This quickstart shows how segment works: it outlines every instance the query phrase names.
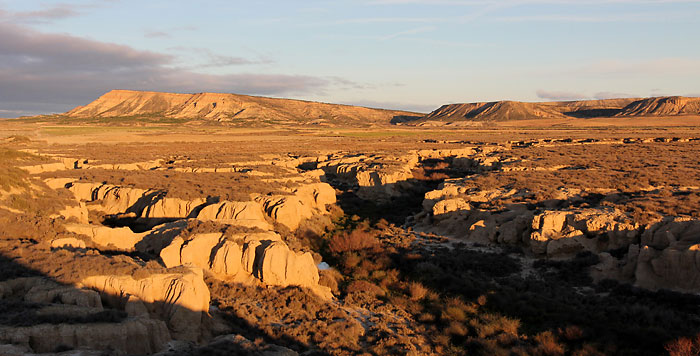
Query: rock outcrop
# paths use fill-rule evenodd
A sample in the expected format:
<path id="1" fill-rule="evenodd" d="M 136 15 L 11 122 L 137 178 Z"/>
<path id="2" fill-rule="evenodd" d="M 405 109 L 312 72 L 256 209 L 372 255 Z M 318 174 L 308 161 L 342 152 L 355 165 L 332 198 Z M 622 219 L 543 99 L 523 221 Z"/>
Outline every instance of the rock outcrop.
<path id="1" fill-rule="evenodd" d="M 623 248 L 639 241 L 641 227 L 633 222 L 627 215 L 617 210 L 586 209 L 575 211 L 548 211 L 534 216 L 532 223 L 532 232 L 530 236 L 530 246 L 534 253 L 545 254 L 549 257 L 559 257 L 570 256 L 582 251 L 598 252 Z M 605 236 L 605 239 L 599 239 L 600 236 Z"/>
<path id="2" fill-rule="evenodd" d="M 86 308 L 90 308 L 101 311 L 103 308 L 99 295 L 95 292 L 91 290 L 78 289 L 73 287 L 59 284 L 47 278 L 37 277 L 26 277 L 24 278 L 18 278 L 2 282 L 0 282 L 0 299 L 13 296 L 28 302 L 37 303 L 59 303 L 65 305 L 72 305 Z"/>
<path id="3" fill-rule="evenodd" d="M 254 227 L 266 230 L 271 230 L 272 226 L 265 218 L 264 210 L 262 204 L 254 201 L 246 202 L 239 202 L 223 201 L 218 203 L 212 204 L 204 207 L 198 214 L 196 219 L 208 221 L 216 221 L 222 223 L 250 227 Z"/>
<path id="4" fill-rule="evenodd" d="M 559 111 L 548 105 L 544 105 L 541 103 L 530 103 L 511 101 L 499 101 L 493 102 L 454 104 L 444 105 L 416 122 L 418 123 L 428 121 L 462 121 L 466 120 L 479 121 L 496 121 L 519 120 L 526 120 L 544 118 L 564 118 L 565 116 Z"/>
<path id="5" fill-rule="evenodd" d="M 127 227 L 115 228 L 100 225 L 80 224 L 67 224 L 63 226 L 69 231 L 87 236 L 97 245 L 104 249 L 112 249 L 124 251 L 133 251 L 138 243 L 141 242 L 148 233 L 135 233 Z"/>
<path id="6" fill-rule="evenodd" d="M 327 214 L 326 205 L 336 203 L 335 191 L 331 186 L 326 183 L 318 183 L 301 186 L 294 191 L 292 195 L 284 195 L 262 196 L 257 198 L 256 201 L 260 202 L 266 214 L 277 222 L 287 227 L 291 230 L 296 230 L 302 221 L 309 218 L 317 214 Z"/>
<path id="7" fill-rule="evenodd" d="M 318 168 L 322 169 L 329 178 L 350 186 L 359 187 L 358 195 L 365 199 L 372 199 L 376 200 L 401 195 L 401 185 L 413 177 L 412 169 L 417 165 L 419 159 L 417 154 L 412 153 L 408 155 L 387 157 L 377 156 L 368 156 L 362 155 L 333 157 L 325 161 L 318 163 Z"/>
<path id="8" fill-rule="evenodd" d="M 117 323 L 63 324 L 43 324 L 25 327 L 0 327 L 0 343 L 20 345 L 36 353 L 44 354 L 56 351 L 58 345 L 77 350 L 83 349 L 90 350 L 113 350 L 116 354 L 127 355 L 142 355 L 151 354 L 163 350 L 171 339 L 167 328 L 163 321 L 144 318 L 130 319 Z"/>
<path id="9" fill-rule="evenodd" d="M 83 287 L 93 289 L 99 292 L 106 304 L 119 308 L 127 305 L 127 301 L 132 304 L 128 309 L 135 310 L 147 310 L 151 317 L 165 321 L 173 337 L 179 339 L 196 341 L 200 338 L 202 318 L 207 315 L 209 308 L 210 296 L 208 288 L 203 279 L 202 271 L 197 268 L 190 268 L 187 273 L 157 274 L 141 279 L 135 279 L 130 276 L 95 276 L 84 279 L 81 283 Z"/>
<path id="10" fill-rule="evenodd" d="M 140 217 L 146 219 L 162 219 L 185 218 L 197 216 L 199 210 L 205 206 L 207 202 L 206 199 L 201 198 L 190 200 L 185 200 L 177 198 L 173 198 L 162 196 L 154 198 L 151 202 L 148 202 L 141 212 Z"/>
<path id="11" fill-rule="evenodd" d="M 220 278 L 246 283 L 262 283 L 267 285 L 282 286 L 295 285 L 308 288 L 320 296 L 327 299 L 332 297 L 329 288 L 318 285 L 319 278 L 318 269 L 310 253 L 300 253 L 291 251 L 276 233 L 266 233 L 242 234 L 227 238 L 218 233 L 201 234 L 195 235 L 186 241 L 180 237 L 176 237 L 171 244 L 160 251 L 160 256 L 165 265 L 169 267 L 184 265 L 193 265 L 211 271 Z"/>
<path id="12" fill-rule="evenodd" d="M 336 203 L 335 190 L 326 183 L 312 183 L 302 184 L 288 195 L 260 196 L 253 201 L 243 202 L 218 201 L 218 198 L 206 199 L 201 198 L 190 200 L 167 197 L 163 191 L 121 187 L 104 184 L 82 183 L 72 183 L 68 188 L 80 202 L 94 202 L 100 204 L 92 204 L 88 207 L 108 214 L 126 214 L 145 222 L 152 226 L 174 219 L 195 218 L 236 225 L 258 228 L 271 231 L 272 227 L 265 217 L 267 216 L 292 230 L 296 229 L 302 221 L 318 214 L 327 214 L 326 205 Z"/>
<path id="13" fill-rule="evenodd" d="M 31 326 L 32 312 L 27 315 L 30 326 L 0 326 L 0 343 L 14 346 L 0 347 L 0 354 L 12 355 L 9 351 L 23 349 L 25 354 L 55 352 L 59 346 L 79 350 L 112 350 L 117 354 L 151 354 L 162 350 L 172 338 L 164 321 L 143 317 L 136 317 L 114 322 L 68 323 L 55 324 L 39 323 Z M 77 288 L 73 286 L 59 284 L 47 278 L 39 277 L 27 277 L 0 282 L 0 299 L 24 300 L 38 308 L 33 312 L 37 315 L 50 315 L 53 320 L 63 318 L 67 320 L 96 315 L 105 312 L 100 294 L 94 290 Z"/>
<path id="14" fill-rule="evenodd" d="M 154 198 L 159 195 L 159 192 L 150 190 L 122 187 L 112 185 L 96 183 L 74 183 L 68 188 L 79 201 L 94 202 L 99 202 L 99 205 L 91 205 L 90 209 L 98 209 L 107 214 L 115 214 L 128 212 L 132 212 L 139 215 Z"/>
<path id="15" fill-rule="evenodd" d="M 541 119 L 563 119 L 601 117 L 675 116 L 682 115 L 700 115 L 700 98 L 674 96 L 672 97 L 659 97 L 640 99 L 629 98 L 617 99 L 572 101 L 564 102 L 545 102 L 531 103 L 511 101 L 448 104 L 440 107 L 422 118 L 406 123 L 407 125 L 435 126 L 448 124 L 458 126 L 466 124 L 479 124 L 492 121 L 532 120 Z"/>
<path id="16" fill-rule="evenodd" d="M 673 96 L 671 97 L 657 97 L 642 99 L 631 103 L 621 110 L 618 116 L 666 116 L 689 115 L 700 115 L 700 98 L 694 97 L 689 97 Z"/>
<path id="17" fill-rule="evenodd" d="M 58 217 L 60 216 L 67 220 L 74 220 L 82 224 L 89 224 L 89 213 L 87 208 L 84 202 L 79 202 L 78 205 L 68 206 L 57 213 L 59 214 L 52 217 Z"/>
<path id="18" fill-rule="evenodd" d="M 82 167 L 82 160 L 78 160 L 70 158 L 63 158 L 58 162 L 48 163 L 37 165 L 19 167 L 26 171 L 30 174 L 39 174 L 47 172 L 52 172 L 80 168 Z"/>
<path id="19" fill-rule="evenodd" d="M 647 228 L 641 236 L 641 246 L 635 250 L 631 249 L 627 261 L 632 263 L 636 258 L 635 281 L 638 286 L 650 289 L 658 289 L 663 288 L 695 293 L 700 292 L 700 220 L 688 218 L 668 218 Z"/>

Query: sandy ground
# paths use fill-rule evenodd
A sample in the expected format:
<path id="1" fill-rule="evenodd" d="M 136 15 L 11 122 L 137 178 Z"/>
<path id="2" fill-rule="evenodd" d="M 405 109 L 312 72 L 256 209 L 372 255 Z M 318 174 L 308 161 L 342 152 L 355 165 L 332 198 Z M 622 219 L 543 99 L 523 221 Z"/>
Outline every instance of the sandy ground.
<path id="1" fill-rule="evenodd" d="M 0 119 L 0 138 L 16 135 L 26 136 L 35 141 L 43 141 L 49 144 L 121 143 L 134 142 L 154 143 L 163 142 L 218 142 L 269 140 L 298 140 L 299 136 L 316 137 L 337 137 L 380 140 L 389 138 L 454 140 L 509 136 L 515 139 L 523 137 L 568 136 L 588 135 L 601 136 L 611 135 L 616 136 L 638 130 L 642 130 L 650 135 L 668 135 L 670 130 L 685 133 L 700 132 L 700 117 L 651 117 L 647 118 L 604 118 L 559 120 L 549 119 L 499 122 L 477 127 L 452 126 L 430 127 L 393 126 L 364 129 L 313 127 L 249 128 L 230 127 L 218 125 L 189 125 L 171 124 L 140 126 L 97 125 L 93 124 L 60 125 L 50 121 L 40 122 Z"/>

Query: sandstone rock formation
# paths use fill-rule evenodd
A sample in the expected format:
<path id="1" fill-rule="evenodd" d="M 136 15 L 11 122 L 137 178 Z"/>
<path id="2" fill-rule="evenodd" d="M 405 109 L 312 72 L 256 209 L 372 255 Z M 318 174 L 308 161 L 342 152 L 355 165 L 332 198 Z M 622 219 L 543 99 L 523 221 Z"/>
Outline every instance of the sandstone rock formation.
<path id="1" fill-rule="evenodd" d="M 358 194 L 365 199 L 383 199 L 387 197 L 398 196 L 401 192 L 400 185 L 413 177 L 412 169 L 417 165 L 419 157 L 414 153 L 403 156 L 394 156 L 388 157 L 359 155 L 334 157 L 328 160 L 318 163 L 318 168 L 322 169 L 330 178 L 351 186 L 359 187 Z"/>
<path id="2" fill-rule="evenodd" d="M 146 204 L 156 196 L 158 192 L 142 189 L 121 187 L 98 183 L 79 183 L 72 183 L 68 189 L 75 195 L 76 199 L 88 202 L 99 201 L 101 205 L 91 205 L 91 209 L 99 209 L 108 214 L 114 214 L 128 212 L 136 212 L 140 213 L 146 206 Z"/>
<path id="3" fill-rule="evenodd" d="M 184 265 L 193 265 L 210 271 L 222 278 L 247 283 L 261 282 L 268 285 L 283 286 L 296 285 L 308 288 L 323 298 L 333 298 L 328 287 L 318 286 L 319 277 L 318 269 L 310 253 L 300 253 L 291 251 L 275 232 L 264 233 L 235 235 L 227 239 L 219 233 L 200 234 L 192 236 L 187 242 L 180 237 L 176 237 L 171 244 L 160 251 L 160 256 L 164 264 L 168 267 Z"/>
<path id="4" fill-rule="evenodd" d="M 250 227 L 254 227 L 269 230 L 273 227 L 265 220 L 265 215 L 292 230 L 296 229 L 302 221 L 316 214 L 327 214 L 326 205 L 336 203 L 335 190 L 326 183 L 304 183 L 287 195 L 259 196 L 254 201 L 242 202 L 217 202 L 218 198 L 185 200 L 167 197 L 165 192 L 155 190 L 121 187 L 104 184 L 82 183 L 71 183 L 68 188 L 80 202 L 97 202 L 99 205 L 90 205 L 89 208 L 101 211 L 107 214 L 128 214 L 147 222 L 152 226 L 174 219 L 194 218 Z"/>
<path id="5" fill-rule="evenodd" d="M 39 277 L 26 277 L 24 278 L 18 278 L 2 282 L 0 282 L 0 299 L 14 296 L 28 302 L 37 303 L 49 303 L 58 302 L 64 305 L 74 305 L 80 307 L 91 308 L 99 310 L 103 308 L 99 295 L 95 291 L 73 288 L 75 287 L 61 285 L 47 278 Z"/>
<path id="6" fill-rule="evenodd" d="M 48 163 L 37 165 L 19 167 L 26 171 L 30 174 L 38 174 L 48 172 L 52 172 L 71 169 L 80 168 L 82 165 L 82 161 L 70 158 L 64 158 L 59 160 L 61 162 Z"/>
<path id="7" fill-rule="evenodd" d="M 526 120 L 542 118 L 564 118 L 565 116 L 560 112 L 549 106 L 538 103 L 530 103 L 510 101 L 500 101 L 496 102 L 492 102 L 461 104 L 452 104 L 444 105 L 417 122 L 426 121 L 437 121 L 472 120 L 479 121 L 502 120 Z"/>
<path id="8" fill-rule="evenodd" d="M 597 209 L 586 209 L 571 212 L 567 211 L 553 211 L 535 215 L 532 222 L 533 231 L 530 236 L 530 246 L 535 253 L 545 253 L 551 257 L 571 255 L 581 251 L 597 252 L 625 248 L 639 240 L 640 226 L 632 221 L 628 216 L 617 210 L 608 211 Z M 596 237 L 605 235 L 604 241 Z"/>
<path id="9" fill-rule="evenodd" d="M 277 222 L 287 227 L 291 230 L 296 230 L 300 223 L 316 214 L 327 214 L 326 205 L 335 203 L 336 199 L 334 189 L 326 183 L 317 183 L 302 186 L 294 191 L 292 195 L 285 195 L 263 196 L 257 198 L 256 201 L 260 202 L 266 214 Z"/>
<path id="10" fill-rule="evenodd" d="M 266 221 L 263 206 L 258 202 L 253 201 L 247 202 L 239 202 L 223 201 L 218 203 L 212 204 L 205 207 L 197 214 L 197 219 L 215 221 L 223 223 L 249 227 L 256 227 L 265 230 L 271 230 L 272 226 Z"/>
<path id="11" fill-rule="evenodd" d="M 67 220 L 71 220 L 71 219 L 75 220 L 79 223 L 84 224 L 89 224 L 89 215 L 88 210 L 84 202 L 78 202 L 78 205 L 71 206 L 67 206 L 67 207 L 59 211 L 56 217 L 61 216 Z"/>
<path id="12" fill-rule="evenodd" d="M 481 123 L 491 121 L 527 120 L 540 119 L 556 119 L 602 117 L 674 116 L 683 115 L 700 115 L 700 98 L 676 97 L 660 97 L 641 99 L 626 98 L 618 99 L 571 101 L 565 102 L 548 102 L 532 103 L 509 101 L 451 104 L 444 105 L 422 118 L 408 123 L 410 125 L 435 125 L 446 124 L 457 125 L 465 123 Z"/>
<path id="13" fill-rule="evenodd" d="M 127 163 L 107 163 L 101 164 L 87 163 L 83 163 L 81 169 L 98 169 L 121 170 L 131 171 L 148 170 L 152 170 L 161 167 L 165 161 L 162 159 L 155 159 L 155 160 L 139 162 Z"/>
<path id="14" fill-rule="evenodd" d="M 50 324 L 44 323 L 28 326 L 0 326 L 0 344 L 11 344 L 15 347 L 0 346 L 0 354 L 12 355 L 13 350 L 24 349 L 20 355 L 35 353 L 44 353 L 54 352 L 59 345 L 73 349 L 112 350 L 118 354 L 150 354 L 162 350 L 171 337 L 167 327 L 163 321 L 141 317 L 112 322 L 74 323 Z M 39 306 L 36 314 L 68 319 L 83 316 L 93 315 L 104 310 L 100 295 L 94 290 L 77 288 L 73 286 L 62 285 L 44 277 L 27 277 L 0 282 L 0 299 L 22 300 Z"/>
<path id="15" fill-rule="evenodd" d="M 204 282 L 201 269 L 191 267 L 187 273 L 157 274 L 137 280 L 129 276 L 95 276 L 87 278 L 81 282 L 83 287 L 97 290 L 109 306 L 120 307 L 126 305 L 128 300 L 136 305 L 140 301 L 151 316 L 165 321 L 174 338 L 195 341 L 200 338 L 202 318 L 207 315 L 209 308 L 210 296 L 208 288 Z M 136 307 L 132 305 L 130 309 L 142 309 L 141 306 Z"/>
<path id="16" fill-rule="evenodd" d="M 668 218 L 647 228 L 641 236 L 641 244 L 639 248 L 630 251 L 627 262 L 636 262 L 635 277 L 635 283 L 642 287 L 652 289 L 664 288 L 697 293 L 700 289 L 700 220 L 688 218 Z"/>
<path id="17" fill-rule="evenodd" d="M 618 116 L 665 116 L 688 115 L 696 115 L 700 114 L 700 98 L 692 98 L 686 97 L 674 96 L 672 97 L 656 97 L 639 100 L 631 103 L 621 110 Z"/>
<path id="18" fill-rule="evenodd" d="M 190 200 L 185 200 L 177 198 L 172 198 L 164 196 L 158 196 L 146 204 L 140 215 L 141 218 L 150 219 L 165 219 L 180 218 L 195 217 L 200 209 L 206 204 L 206 199 L 201 198 Z"/>
<path id="19" fill-rule="evenodd" d="M 65 227 L 68 231 L 88 236 L 91 240 L 104 249 L 108 249 L 112 248 L 117 250 L 128 251 L 133 251 L 137 243 L 139 243 L 149 233 L 135 233 L 127 227 L 115 228 L 100 225 L 80 224 L 66 224 Z"/>
<path id="20" fill-rule="evenodd" d="M 25 348 L 34 352 L 44 354 L 56 351 L 58 344 L 72 349 L 101 350 L 114 350 L 117 354 L 130 355 L 137 355 L 150 354 L 163 350 L 170 339 L 170 335 L 166 326 L 163 321 L 144 318 L 138 319 L 128 319 L 119 323 L 62 324 L 43 324 L 25 327 L 0 327 L 0 343 L 5 343 L 24 346 Z"/>

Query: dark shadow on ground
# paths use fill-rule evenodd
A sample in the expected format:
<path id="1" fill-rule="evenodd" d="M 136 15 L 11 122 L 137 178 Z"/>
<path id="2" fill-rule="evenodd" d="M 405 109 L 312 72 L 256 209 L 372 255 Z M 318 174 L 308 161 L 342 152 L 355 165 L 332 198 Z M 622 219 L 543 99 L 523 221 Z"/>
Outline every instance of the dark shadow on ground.
<path id="1" fill-rule="evenodd" d="M 420 119 L 424 118 L 424 116 L 420 116 L 402 115 L 398 115 L 393 117 L 390 121 L 390 123 L 394 125 L 409 122 L 416 121 Z"/>

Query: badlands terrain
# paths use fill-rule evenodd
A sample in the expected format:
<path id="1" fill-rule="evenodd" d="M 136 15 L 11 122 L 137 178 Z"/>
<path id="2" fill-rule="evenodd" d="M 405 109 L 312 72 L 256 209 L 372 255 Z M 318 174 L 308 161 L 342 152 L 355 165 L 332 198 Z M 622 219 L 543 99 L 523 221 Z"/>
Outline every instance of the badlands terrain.
<path id="1" fill-rule="evenodd" d="M 179 94 L 115 91 L 65 114 L 0 121 L 0 355 L 238 355 L 685 355 L 700 349 L 700 107 L 698 99 L 681 97 L 554 103 L 499 102 L 446 105 L 429 114 L 424 114 L 225 94 Z"/>

